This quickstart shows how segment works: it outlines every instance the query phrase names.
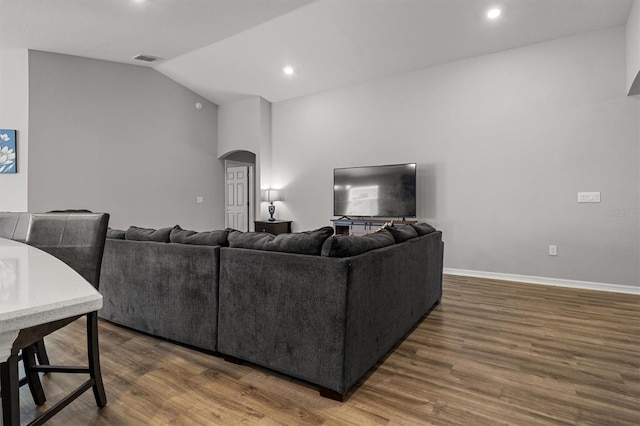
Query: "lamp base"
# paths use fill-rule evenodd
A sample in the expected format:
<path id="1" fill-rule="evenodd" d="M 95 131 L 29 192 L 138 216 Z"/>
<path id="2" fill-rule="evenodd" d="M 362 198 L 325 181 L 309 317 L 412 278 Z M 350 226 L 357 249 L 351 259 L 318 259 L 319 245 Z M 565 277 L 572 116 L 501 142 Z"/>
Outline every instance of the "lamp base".
<path id="1" fill-rule="evenodd" d="M 275 212 L 275 207 L 272 202 L 268 207 L 268 211 L 270 215 L 270 219 L 269 217 L 268 221 L 274 221 L 276 220 L 273 216 Z"/>

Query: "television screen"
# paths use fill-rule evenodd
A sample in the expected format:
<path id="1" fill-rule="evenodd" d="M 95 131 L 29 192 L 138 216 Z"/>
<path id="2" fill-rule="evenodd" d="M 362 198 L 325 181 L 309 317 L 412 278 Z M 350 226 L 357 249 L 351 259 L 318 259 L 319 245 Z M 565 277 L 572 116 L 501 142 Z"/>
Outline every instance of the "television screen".
<path id="1" fill-rule="evenodd" d="M 416 163 L 405 164 L 334 169 L 334 216 L 396 217 L 416 217 Z"/>

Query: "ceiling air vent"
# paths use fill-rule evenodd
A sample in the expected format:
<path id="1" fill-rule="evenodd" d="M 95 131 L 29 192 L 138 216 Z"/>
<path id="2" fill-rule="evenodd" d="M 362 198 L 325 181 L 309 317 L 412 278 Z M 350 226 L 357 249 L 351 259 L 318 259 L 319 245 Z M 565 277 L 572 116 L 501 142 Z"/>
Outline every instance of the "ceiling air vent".
<path id="1" fill-rule="evenodd" d="M 133 59 L 148 62 L 154 62 L 161 59 L 161 58 L 155 56 L 142 54 L 139 54 L 135 56 L 134 55 Z"/>

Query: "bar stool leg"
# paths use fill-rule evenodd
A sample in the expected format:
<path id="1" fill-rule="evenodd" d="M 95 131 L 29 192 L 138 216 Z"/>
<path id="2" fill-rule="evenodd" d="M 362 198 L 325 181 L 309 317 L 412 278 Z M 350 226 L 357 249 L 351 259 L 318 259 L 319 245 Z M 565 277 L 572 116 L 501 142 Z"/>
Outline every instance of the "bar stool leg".
<path id="1" fill-rule="evenodd" d="M 2 399 L 3 421 L 4 426 L 20 426 L 19 389 L 18 364 L 18 355 L 11 355 L 6 362 L 0 363 L 0 394 Z"/>
<path id="2" fill-rule="evenodd" d="M 27 379 L 27 383 L 31 392 L 34 401 L 37 406 L 43 405 L 46 401 L 46 397 L 43 390 L 38 372 L 33 369 L 36 365 L 36 348 L 35 344 L 22 350 L 25 373 Z"/>
<path id="3" fill-rule="evenodd" d="M 90 376 L 94 381 L 93 390 L 97 406 L 101 408 L 107 404 L 107 399 L 102 379 L 99 356 L 98 331 L 98 321 L 97 312 L 92 312 L 87 314 L 87 335 L 88 357 Z"/>
<path id="4" fill-rule="evenodd" d="M 36 355 L 37 353 L 37 358 L 39 366 L 40 365 L 50 365 L 50 363 L 46 349 L 43 339 L 40 339 L 34 344 L 37 350 Z"/>

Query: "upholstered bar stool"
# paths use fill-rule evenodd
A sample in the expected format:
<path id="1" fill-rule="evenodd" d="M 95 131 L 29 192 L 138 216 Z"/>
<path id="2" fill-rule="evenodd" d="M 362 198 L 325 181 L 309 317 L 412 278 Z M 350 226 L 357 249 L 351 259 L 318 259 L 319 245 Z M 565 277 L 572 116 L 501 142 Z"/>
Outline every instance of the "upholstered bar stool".
<path id="1" fill-rule="evenodd" d="M 0 212 L 0 238 L 4 238 L 22 242 L 26 241 L 26 236 L 28 229 L 31 214 L 26 212 Z"/>
<path id="2" fill-rule="evenodd" d="M 49 213 L 37 214 L 30 214 L 30 221 L 26 238 L 26 243 L 49 253 L 70 266 L 98 290 L 100 272 L 109 217 L 106 213 L 97 214 L 91 213 Z M 90 374 L 90 379 L 62 401 L 54 406 L 53 415 L 92 386 L 97 405 L 102 408 L 107 402 L 100 370 L 97 328 L 97 312 L 87 313 L 87 325 L 88 367 L 65 367 L 49 365 L 43 340 L 39 339 L 33 344 L 23 348 L 23 355 L 27 382 L 37 405 L 43 405 L 46 399 L 40 381 L 39 372 L 77 373 Z M 39 354 L 40 366 L 35 361 L 36 354 Z M 64 321 L 58 329 L 73 321 Z"/>
<path id="3" fill-rule="evenodd" d="M 0 212 L 0 238 L 4 238 L 14 240 L 14 241 L 25 242 L 31 217 L 31 213 L 25 212 Z M 40 364 L 49 364 L 48 357 L 44 346 L 44 342 L 41 339 L 36 346 L 36 355 Z M 27 383 L 26 377 L 20 380 L 20 384 L 21 386 Z M 20 360 L 22 360 L 22 356 L 20 356 Z"/>

